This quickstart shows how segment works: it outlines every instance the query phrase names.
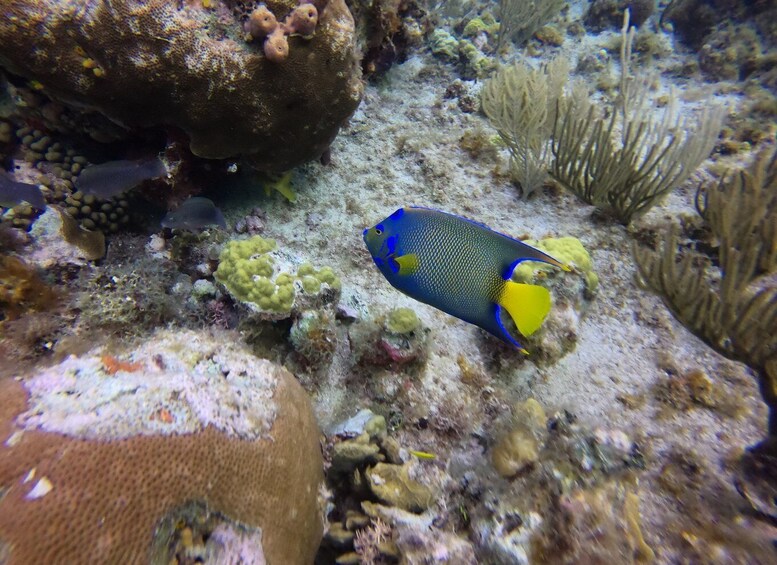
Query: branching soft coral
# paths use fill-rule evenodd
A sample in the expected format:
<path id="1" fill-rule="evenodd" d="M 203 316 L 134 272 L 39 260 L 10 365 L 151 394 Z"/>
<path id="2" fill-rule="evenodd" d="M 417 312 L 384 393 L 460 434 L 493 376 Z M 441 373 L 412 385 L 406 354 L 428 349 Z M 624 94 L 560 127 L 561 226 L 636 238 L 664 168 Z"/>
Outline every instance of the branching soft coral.
<path id="1" fill-rule="evenodd" d="M 770 410 L 769 435 L 777 438 L 777 151 L 772 148 L 760 154 L 750 171 L 740 171 L 720 181 L 719 185 L 700 189 L 699 210 L 719 243 L 718 255 L 720 270 L 708 269 L 701 258 L 692 254 L 678 254 L 677 232 L 673 231 L 666 239 L 663 250 L 658 252 L 635 248 L 641 279 L 646 286 L 659 294 L 675 316 L 690 330 L 722 355 L 745 363 L 759 375 L 761 391 Z"/>
<path id="2" fill-rule="evenodd" d="M 696 254 L 679 252 L 677 229 L 673 230 L 666 239 L 662 250 L 654 251 L 634 246 L 641 282 L 660 296 L 676 318 L 708 345 L 726 357 L 743 362 L 757 375 L 762 396 L 769 409 L 769 419 L 766 439 L 749 452 L 750 474 L 767 478 L 769 493 L 764 499 L 771 500 L 772 507 L 762 511 L 777 517 L 777 387 L 777 149 L 773 146 L 761 152 L 751 168 L 724 177 L 717 185 L 700 188 L 696 206 L 718 242 L 718 269 L 711 268 L 708 261 Z"/>

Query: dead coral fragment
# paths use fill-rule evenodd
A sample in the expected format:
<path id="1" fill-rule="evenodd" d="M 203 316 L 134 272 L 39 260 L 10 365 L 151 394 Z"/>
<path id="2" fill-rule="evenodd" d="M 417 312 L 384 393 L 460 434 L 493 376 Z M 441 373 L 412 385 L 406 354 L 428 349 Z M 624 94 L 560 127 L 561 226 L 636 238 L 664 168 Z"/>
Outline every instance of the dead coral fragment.
<path id="1" fill-rule="evenodd" d="M 532 562 L 565 564 L 580 563 L 617 563 L 628 564 L 653 562 L 655 555 L 653 551 L 647 544 L 642 534 L 639 510 L 639 494 L 626 484 L 612 481 L 595 488 L 577 490 L 559 497 L 555 510 L 541 532 L 532 539 Z"/>
<path id="2" fill-rule="evenodd" d="M 7 256 L 0 256 L 0 319 L 15 320 L 26 312 L 46 310 L 55 306 L 59 297 L 55 291 L 42 280 L 35 269 L 17 257 Z"/>
<path id="3" fill-rule="evenodd" d="M 496 445 L 491 456 L 492 464 L 503 478 L 511 478 L 531 468 L 537 461 L 539 457 L 537 443 L 532 437 L 522 430 L 513 430 Z"/>
<path id="4" fill-rule="evenodd" d="M 374 495 L 389 505 L 413 512 L 423 512 L 431 506 L 437 495 L 434 490 L 414 479 L 410 476 L 411 464 L 397 465 L 385 463 L 378 463 L 366 471 L 369 486 Z"/>

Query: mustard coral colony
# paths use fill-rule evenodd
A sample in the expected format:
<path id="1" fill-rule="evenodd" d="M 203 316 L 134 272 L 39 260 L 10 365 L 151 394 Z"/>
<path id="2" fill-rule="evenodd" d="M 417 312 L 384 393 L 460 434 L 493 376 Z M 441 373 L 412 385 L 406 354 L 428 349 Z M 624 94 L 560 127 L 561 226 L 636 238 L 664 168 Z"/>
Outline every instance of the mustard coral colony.
<path id="1" fill-rule="evenodd" d="M 255 236 L 249 239 L 229 241 L 219 256 L 219 264 L 215 277 L 232 297 L 252 314 L 261 319 L 275 320 L 288 318 L 293 310 L 300 311 L 319 305 L 337 303 L 342 283 L 329 266 L 318 269 L 307 263 L 302 263 L 278 249 L 275 240 Z"/>
<path id="2" fill-rule="evenodd" d="M 4 16 L 0 22 L 0 60 L 5 69 L 40 86 L 38 92 L 57 102 L 82 109 L 86 114 L 97 114 L 130 131 L 139 128 L 166 126 L 185 131 L 192 153 L 203 158 L 224 158 L 244 155 L 260 170 L 283 171 L 322 155 L 361 99 L 363 87 L 356 58 L 353 19 L 343 0 L 332 0 L 325 5 L 297 4 L 296 0 L 271 0 L 250 14 L 242 2 L 178 3 L 165 0 L 73 3 L 60 0 L 11 0 L 4 3 Z M 29 45 L 35 45 L 37 57 L 30 57 Z M 247 29 L 249 36 L 262 41 L 245 42 Z"/>

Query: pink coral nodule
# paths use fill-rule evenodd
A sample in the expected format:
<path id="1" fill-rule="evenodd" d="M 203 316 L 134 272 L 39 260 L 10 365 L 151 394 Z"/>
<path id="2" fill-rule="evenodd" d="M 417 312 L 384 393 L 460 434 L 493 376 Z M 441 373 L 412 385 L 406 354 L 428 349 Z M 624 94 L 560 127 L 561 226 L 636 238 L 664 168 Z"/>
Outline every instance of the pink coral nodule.
<path id="1" fill-rule="evenodd" d="M 248 19 L 245 23 L 244 29 L 250 35 L 252 39 L 262 39 L 272 34 L 278 27 L 278 23 L 276 17 L 266 6 L 262 4 L 252 11 Z"/>
<path id="2" fill-rule="evenodd" d="M 318 20 L 318 9 L 312 4 L 302 4 L 295 8 L 292 12 L 284 24 L 289 34 L 298 34 L 306 37 L 312 35 L 315 31 Z"/>
<path id="3" fill-rule="evenodd" d="M 268 36 L 264 43 L 264 53 L 268 60 L 277 63 L 284 61 L 288 56 L 289 48 L 287 39 L 282 28 L 279 27 Z"/>

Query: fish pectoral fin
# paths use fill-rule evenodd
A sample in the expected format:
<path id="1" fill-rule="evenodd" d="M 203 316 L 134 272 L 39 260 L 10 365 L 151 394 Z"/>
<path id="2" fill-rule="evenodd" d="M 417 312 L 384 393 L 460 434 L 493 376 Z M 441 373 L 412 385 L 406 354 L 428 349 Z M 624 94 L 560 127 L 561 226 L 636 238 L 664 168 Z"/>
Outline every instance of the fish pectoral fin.
<path id="1" fill-rule="evenodd" d="M 543 286 L 519 283 L 507 280 L 498 302 L 510 315 L 520 333 L 525 336 L 529 336 L 537 331 L 541 326 L 550 310 L 551 303 L 550 292 Z"/>
<path id="2" fill-rule="evenodd" d="M 396 264 L 397 268 L 396 272 L 400 275 L 406 276 L 407 275 L 411 275 L 417 272 L 420 264 L 419 259 L 417 254 L 412 253 L 396 257 L 393 258 L 393 262 Z"/>

